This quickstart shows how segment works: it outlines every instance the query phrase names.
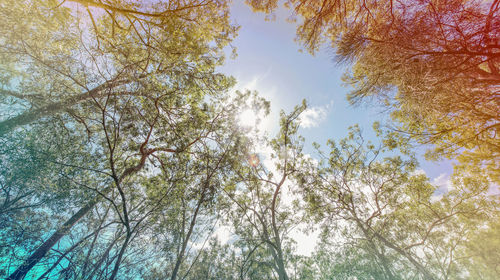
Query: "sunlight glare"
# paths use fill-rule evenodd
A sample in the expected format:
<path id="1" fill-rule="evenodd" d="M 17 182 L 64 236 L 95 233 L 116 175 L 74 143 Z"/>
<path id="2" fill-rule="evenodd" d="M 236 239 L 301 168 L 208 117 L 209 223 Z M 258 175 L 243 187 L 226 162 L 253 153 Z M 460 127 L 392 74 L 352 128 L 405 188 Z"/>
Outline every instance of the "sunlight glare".
<path id="1" fill-rule="evenodd" d="M 258 118 L 255 112 L 251 109 L 248 109 L 244 111 L 239 115 L 239 125 L 243 126 L 244 127 L 253 127 L 256 125 L 257 119 Z"/>

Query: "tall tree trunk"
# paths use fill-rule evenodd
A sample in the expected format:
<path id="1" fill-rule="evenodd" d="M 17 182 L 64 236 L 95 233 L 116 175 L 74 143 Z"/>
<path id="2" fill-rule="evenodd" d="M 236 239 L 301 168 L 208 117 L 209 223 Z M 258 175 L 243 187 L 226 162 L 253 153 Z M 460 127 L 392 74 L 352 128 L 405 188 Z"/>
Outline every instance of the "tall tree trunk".
<path id="1" fill-rule="evenodd" d="M 286 271 L 283 258 L 283 254 L 281 249 L 281 245 L 278 249 L 278 260 L 277 260 L 279 279 L 282 280 L 287 280 L 289 279 L 287 274 Z"/>
<path id="2" fill-rule="evenodd" d="M 94 98 L 104 97 L 109 94 L 105 89 L 111 90 L 115 87 L 123 85 L 131 81 L 128 79 L 119 80 L 116 76 L 113 80 L 107 81 L 91 90 L 69 97 L 65 100 L 46 105 L 35 109 L 24 112 L 12 118 L 0 122 L 0 136 L 2 136 L 21 126 L 29 124 L 41 118 L 54 115 L 66 111 L 76 104 Z M 140 92 L 134 94 L 133 92 L 125 91 L 113 94 L 122 95 L 141 95 Z M 144 77 L 146 75 L 143 75 L 138 78 Z"/>
<path id="3" fill-rule="evenodd" d="M 99 199 L 100 198 L 96 197 L 78 211 L 49 237 L 40 247 L 25 260 L 23 264 L 16 269 L 6 280 L 18 280 L 23 279 L 26 275 L 47 253 L 55 244 L 59 242 L 61 238 L 68 234 L 71 228 L 83 217 L 98 203 Z"/>
<path id="4" fill-rule="evenodd" d="M 93 235 L 94 235 L 101 230 L 109 225 L 109 224 L 103 227 L 102 226 L 102 225 L 104 221 L 102 221 L 97 230 L 89 234 L 81 239 L 62 254 L 59 257 L 56 262 L 53 263 L 51 267 L 47 270 L 40 276 L 39 275 L 38 280 L 41 280 L 46 279 L 46 275 L 50 273 L 53 269 L 57 267 L 58 265 L 66 256 L 68 254 Z"/>
<path id="5" fill-rule="evenodd" d="M 273 198 L 271 208 L 272 222 L 272 226 L 275 242 L 277 254 L 276 265 L 277 263 L 279 279 L 282 280 L 287 280 L 289 279 L 285 269 L 284 260 L 279 231 L 276 220 L 276 205 L 278 197 L 280 193 L 280 190 L 283 185 L 285 181 L 287 176 L 285 171 L 281 180 L 276 186 L 275 193 L 274 191 Z M 285 165 L 286 167 L 286 160 Z"/>
<path id="6" fill-rule="evenodd" d="M 109 280 L 113 280 L 115 279 L 117 274 L 126 249 L 127 248 L 131 237 L 131 233 L 129 229 L 127 231 L 126 238 L 121 248 L 117 259 L 113 269 L 112 274 L 109 279 Z"/>
<path id="7" fill-rule="evenodd" d="M 174 269 L 172 273 L 171 280 L 175 280 L 177 276 L 180 266 L 182 262 L 187 245 L 194 228 L 199 210 L 203 201 L 205 197 L 205 188 L 199 200 L 191 221 L 189 229 L 187 234 L 183 241 L 183 243 L 181 249 L 177 258 L 176 263 Z"/>
<path id="8" fill-rule="evenodd" d="M 23 113 L 19 115 L 0 122 L 0 137 L 10 132 L 16 128 L 20 126 L 26 125 L 31 123 L 41 118 L 46 116 L 55 114 L 62 111 L 64 108 L 62 103 L 56 103 L 48 106 L 37 109 Z"/>
<path id="9" fill-rule="evenodd" d="M 117 235 L 118 237 L 114 238 L 107 247 L 103 254 L 101 256 L 99 260 L 93 265 L 93 269 L 90 274 L 82 274 L 81 279 L 93 279 L 94 274 L 98 272 L 99 268 L 103 263 L 109 255 L 110 251 L 111 251 L 115 244 L 118 240 L 121 233 L 122 229 L 120 229 Z"/>

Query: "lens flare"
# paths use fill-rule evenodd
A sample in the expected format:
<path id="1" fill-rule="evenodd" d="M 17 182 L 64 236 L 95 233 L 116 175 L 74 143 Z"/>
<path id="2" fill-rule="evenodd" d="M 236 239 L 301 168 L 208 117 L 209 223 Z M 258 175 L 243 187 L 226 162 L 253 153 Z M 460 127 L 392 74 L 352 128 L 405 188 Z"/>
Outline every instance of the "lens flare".
<path id="1" fill-rule="evenodd" d="M 249 163 L 252 167 L 256 167 L 260 162 L 260 161 L 257 155 L 256 154 L 253 154 L 249 155 L 247 159 Z"/>

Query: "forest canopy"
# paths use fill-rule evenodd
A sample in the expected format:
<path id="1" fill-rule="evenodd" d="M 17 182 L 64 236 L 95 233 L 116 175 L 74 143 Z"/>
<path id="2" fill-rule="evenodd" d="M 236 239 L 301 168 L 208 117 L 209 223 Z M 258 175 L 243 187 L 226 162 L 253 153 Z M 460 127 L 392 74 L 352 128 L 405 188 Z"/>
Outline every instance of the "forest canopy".
<path id="1" fill-rule="evenodd" d="M 423 1 L 313 1 L 291 0 L 284 2 L 297 22 L 297 40 L 314 55 L 326 42 L 336 53 L 336 61 L 350 66 L 343 79 L 351 91 L 348 101 L 382 104 L 392 117 L 392 123 L 373 123 L 373 139 L 356 124 L 334 136 L 323 145 L 314 144 L 315 154 L 308 153 L 302 118 L 309 107 L 306 100 L 272 120 L 279 126 L 274 136 L 259 132 L 257 127 L 240 122 L 244 111 L 256 116 L 255 124 L 270 113 L 270 102 L 253 90 L 236 90 L 237 79 L 220 71 L 228 55 L 237 53 L 234 44 L 239 28 L 231 18 L 231 2 L 223 0 L 136 1 L 120 0 L 2 0 L 0 7 L 0 161 L 0 278 L 10 279 L 458 279 L 498 279 L 500 275 L 500 226 L 498 186 L 500 179 L 500 85 L 500 1 L 427 0 Z M 438 160 L 444 157 L 458 161 L 445 191 L 419 168 L 416 144 L 428 146 L 428 159 Z M 297 253 L 296 230 L 320 236 L 310 257 Z M 278 0 L 247 0 L 252 9 L 272 14 L 278 7 Z M 225 241 L 217 237 L 224 230 L 230 236 Z"/>
<path id="2" fill-rule="evenodd" d="M 466 165 L 482 166 L 498 184 L 500 178 L 499 144 L 500 114 L 500 1 L 431 0 L 419 1 L 379 1 L 323 0 L 319 1 L 289 0 L 284 3 L 292 12 L 292 19 L 301 18 L 297 30 L 297 38 L 309 52 L 314 53 L 327 42 L 335 51 L 337 62 L 351 64 L 351 69 L 345 74 L 344 81 L 352 89 L 347 98 L 354 104 L 367 100 L 377 102 L 388 109 L 396 122 L 395 127 L 421 143 L 433 144 L 434 148 L 429 151 L 429 158 L 444 157 L 453 158 Z M 247 0 L 255 10 L 271 13 L 278 7 L 278 0 Z"/>

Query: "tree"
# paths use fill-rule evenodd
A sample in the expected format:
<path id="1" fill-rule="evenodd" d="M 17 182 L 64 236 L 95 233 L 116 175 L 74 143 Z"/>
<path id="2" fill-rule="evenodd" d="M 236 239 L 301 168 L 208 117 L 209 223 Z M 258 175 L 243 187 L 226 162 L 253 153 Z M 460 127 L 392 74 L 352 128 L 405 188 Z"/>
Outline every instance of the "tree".
<path id="1" fill-rule="evenodd" d="M 150 161 L 161 162 L 161 154 L 189 153 L 190 147 L 220 128 L 219 120 L 227 125 L 228 118 L 221 119 L 221 114 L 215 112 L 209 101 L 212 97 L 219 102 L 221 96 L 233 83 L 232 79 L 216 73 L 214 69 L 223 61 L 222 48 L 230 41 L 236 30 L 229 22 L 225 2 L 206 1 L 196 2 L 151 3 L 150 8 L 123 2 L 69 1 L 74 3 L 12 1 L 0 7 L 0 13 L 7 19 L 0 25 L 3 43 L 0 52 L 2 67 L 1 106 L 9 108 L 3 112 L 0 127 L 0 137 L 6 142 L 15 128 L 35 129 L 47 121 L 55 123 L 81 137 L 82 131 L 87 134 L 86 149 L 97 157 L 90 176 L 105 175 L 105 180 L 88 184 L 88 178 L 80 180 L 68 175 L 78 186 L 92 192 L 85 203 L 74 205 L 78 208 L 34 250 L 8 279 L 21 278 L 71 232 L 73 227 L 90 213 L 111 202 L 112 217 L 117 218 L 125 235 L 124 239 L 118 234 L 104 255 L 113 253 L 113 244 L 121 242 L 110 277 L 115 278 L 128 245 L 138 227 L 147 216 L 148 212 L 137 220 L 129 219 L 137 193 L 131 192 L 131 187 L 139 184 L 142 170 L 151 165 Z M 83 171 L 86 166 L 62 160 L 55 164 Z M 152 11 L 160 4 L 165 6 L 161 15 Z M 33 196 L 18 195 L 24 202 L 31 201 Z M 5 196 L 6 207 L 12 204 L 11 196 Z"/>
<path id="2" fill-rule="evenodd" d="M 482 279 L 497 279 L 500 275 L 499 265 L 497 261 L 499 257 L 500 249 L 500 241 L 499 234 L 500 230 L 498 214 L 489 221 L 489 225 L 483 229 L 480 229 L 475 235 L 471 237 L 471 241 L 463 251 L 461 252 L 463 264 L 469 268 L 471 278 Z"/>
<path id="3" fill-rule="evenodd" d="M 406 143 L 394 138 L 394 133 L 387 134 L 378 146 L 362 138 L 359 128 L 354 127 L 347 138 L 340 140 L 338 144 L 329 140 L 330 152 L 324 160 L 323 167 L 310 177 L 305 177 L 303 182 L 304 194 L 310 206 L 310 210 L 323 224 L 323 242 L 318 252 L 319 268 L 324 277 L 349 277 L 354 276 L 364 279 L 444 279 L 457 278 L 474 270 L 474 266 L 461 266 L 462 260 L 469 257 L 460 252 L 470 246 L 479 228 L 488 227 L 488 222 L 498 215 L 498 204 L 493 196 L 488 196 L 489 184 L 487 178 L 470 177 L 465 174 L 456 174 L 452 179 L 450 190 L 441 190 L 431 184 L 426 176 L 415 172 L 417 164 L 412 154 L 408 154 Z M 399 155 L 380 157 L 402 147 L 404 157 Z M 337 260 L 331 265 L 323 265 L 324 258 L 332 257 Z M 328 252 L 329 248 L 337 253 Z M 378 130 L 379 136 L 383 132 Z"/>
<path id="4" fill-rule="evenodd" d="M 196 262 L 191 264 L 183 278 L 184 279 L 205 279 L 216 280 L 221 279 L 226 280 L 238 278 L 237 273 L 238 269 L 237 264 L 239 263 L 237 257 L 229 244 L 220 244 L 215 238 L 208 240 L 207 246 L 199 251 L 196 256 Z M 158 279 L 158 275 L 156 277 L 150 279 Z"/>
<path id="5" fill-rule="evenodd" d="M 235 35 L 236 27 L 229 24 L 227 5 L 224 1 L 210 1 L 148 2 L 151 6 L 137 5 L 123 1 L 103 2 L 99 1 L 66 1 L 62 3 L 52 0 L 42 1 L 8 1 L 0 8 L 0 13 L 5 19 L 0 27 L 2 44 L 0 51 L 2 87 L 0 91 L 2 103 L 10 105 L 0 118 L 0 135 L 47 117 L 53 117 L 64 112 L 78 118 L 82 116 L 81 108 L 96 98 L 106 96 L 111 93 L 123 96 L 147 96 L 152 92 L 163 91 L 166 95 L 165 85 L 171 94 L 179 94 L 187 84 L 195 84 L 209 92 L 224 78 L 213 71 L 223 60 L 223 49 Z M 151 12 L 160 6 L 164 7 L 161 16 Z"/>
<path id="6" fill-rule="evenodd" d="M 345 83 L 355 88 L 347 97 L 353 104 L 372 96 L 379 100 L 381 105 L 393 111 L 393 119 L 401 123 L 397 128 L 422 142 L 436 145 L 429 156 L 433 158 L 443 156 L 451 158 L 457 157 L 460 162 L 470 165 L 482 165 L 494 181 L 500 178 L 498 161 L 500 146 L 498 133 L 500 116 L 499 88 L 500 78 L 500 20 L 500 2 L 496 0 L 488 1 L 465 1 L 461 0 L 427 1 L 313 1 L 291 0 L 284 4 L 294 10 L 294 15 L 301 17 L 302 21 L 297 30 L 297 37 L 312 54 L 327 40 L 337 52 L 336 61 L 353 63 L 352 70 L 345 75 Z M 257 10 L 272 12 L 277 6 L 277 1 L 273 0 L 246 1 Z"/>
<path id="7" fill-rule="evenodd" d="M 222 190 L 225 186 L 234 176 L 233 166 L 238 164 L 245 149 L 245 140 L 236 124 L 235 119 L 242 103 L 246 102 L 247 94 L 223 101 L 217 115 L 217 120 L 209 125 L 213 132 L 192 149 L 189 157 L 175 165 L 182 167 L 181 171 L 176 171 L 178 176 L 170 205 L 163 205 L 156 215 L 158 220 L 152 227 L 155 242 L 161 245 L 164 260 L 159 262 L 161 268 L 153 270 L 155 277 L 173 279 L 191 277 L 190 273 L 199 263 L 200 256 L 206 252 L 204 246 L 209 240 L 220 220 L 225 205 L 222 201 Z M 201 245 L 201 249 L 196 247 Z"/>
<path id="8" fill-rule="evenodd" d="M 300 217 L 294 214 L 292 209 L 293 205 L 290 201 L 285 200 L 284 195 L 286 184 L 291 182 L 292 176 L 300 170 L 304 160 L 302 152 L 301 137 L 296 134 L 299 126 L 298 120 L 300 113 L 304 111 L 306 107 L 305 102 L 288 114 L 281 112 L 280 131 L 276 138 L 263 142 L 272 149 L 271 157 L 275 166 L 267 166 L 260 162 L 258 155 L 253 153 L 249 150 L 247 165 L 243 166 L 238 172 L 239 177 L 233 186 L 227 190 L 228 196 L 235 206 L 230 220 L 234 226 L 236 236 L 241 239 L 242 247 L 241 253 L 244 259 L 240 273 L 240 279 L 256 279 L 273 277 L 282 280 L 290 279 L 287 270 L 288 260 L 291 256 L 291 240 L 288 234 L 299 221 Z M 253 271 L 253 264 L 261 272 L 256 275 L 250 275 Z"/>
<path id="9" fill-rule="evenodd" d="M 163 211 L 173 210 L 173 215 L 179 217 L 182 211 L 193 206 L 193 215 L 186 232 L 182 231 L 181 247 L 174 270 L 173 278 L 184 258 L 185 250 L 202 209 L 212 203 L 218 185 L 222 184 L 223 178 L 230 175 L 227 165 L 234 160 L 234 153 L 240 149 L 239 130 L 235 129 L 235 117 L 241 103 L 246 99 L 245 95 L 236 100 L 223 93 L 213 97 L 211 102 L 207 96 L 195 94 L 198 88 L 185 88 L 186 95 L 161 95 L 156 98 L 130 97 L 126 99 L 110 96 L 97 100 L 95 106 L 101 110 L 100 117 L 80 120 L 86 125 L 73 124 L 89 131 L 89 141 L 98 155 L 100 169 L 98 172 L 107 176 L 107 183 L 100 186 L 86 186 L 93 194 L 86 203 L 34 251 L 9 278 L 16 279 L 22 277 L 44 257 L 51 248 L 71 232 L 76 223 L 94 210 L 109 207 L 112 213 L 111 218 L 120 230 L 115 232 L 116 237 L 103 254 L 103 261 L 109 256 L 114 256 L 108 264 L 97 261 L 94 271 L 113 264 L 110 275 L 104 274 L 106 278 L 115 278 L 129 246 L 134 239 L 140 239 L 143 231 L 151 228 Z M 183 203 L 182 208 L 171 208 L 170 204 Z M 158 171 L 165 172 L 164 177 L 155 175 Z M 173 225 L 169 224 L 162 227 L 164 229 Z M 194 94 L 186 94 L 192 90 Z"/>
<path id="10" fill-rule="evenodd" d="M 84 134 L 72 133 L 57 123 L 48 123 L 25 132 L 2 138 L 0 182 L 2 191 L 0 198 L 2 205 L 0 228 L 2 232 L 2 253 L 3 263 L 2 268 L 6 274 L 9 266 L 17 266 L 27 252 L 32 250 L 38 245 L 41 232 L 49 232 L 65 218 L 60 214 L 62 209 L 66 209 L 83 202 L 89 196 L 89 191 L 77 183 L 84 184 L 91 182 L 97 184 L 102 178 L 97 174 L 93 174 L 96 159 L 93 154 L 88 152 L 88 147 L 85 142 L 81 140 Z"/>

